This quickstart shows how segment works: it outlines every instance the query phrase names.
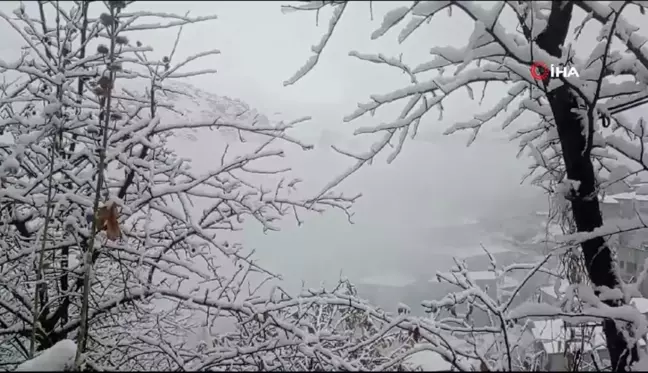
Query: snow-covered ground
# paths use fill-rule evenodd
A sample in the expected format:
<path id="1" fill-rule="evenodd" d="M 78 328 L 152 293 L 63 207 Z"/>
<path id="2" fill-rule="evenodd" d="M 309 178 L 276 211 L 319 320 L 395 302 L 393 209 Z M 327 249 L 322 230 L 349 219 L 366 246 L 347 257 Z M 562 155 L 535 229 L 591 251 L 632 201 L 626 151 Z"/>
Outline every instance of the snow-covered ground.
<path id="1" fill-rule="evenodd" d="M 74 361 L 77 348 L 76 344 L 71 340 L 65 339 L 58 342 L 53 346 L 46 350 L 41 352 L 31 360 L 28 360 L 20 364 L 14 371 L 19 372 L 56 371 L 64 371 L 71 370 L 74 365 Z"/>
<path id="2" fill-rule="evenodd" d="M 388 273 L 381 275 L 377 275 L 366 277 L 360 280 L 361 284 L 378 286 L 393 287 L 402 287 L 416 283 L 416 278 L 410 275 L 401 274 L 397 273 Z"/>
<path id="3" fill-rule="evenodd" d="M 405 361 L 414 366 L 418 366 L 424 371 L 447 371 L 451 369 L 451 364 L 444 359 L 437 353 L 433 351 L 425 350 L 413 354 Z"/>
<path id="4" fill-rule="evenodd" d="M 481 244 L 494 254 L 516 248 L 505 242 L 510 233 L 502 231 L 497 224 L 545 206 L 544 196 L 536 189 L 518 182 L 525 169 L 524 162 L 510 161 L 516 150 L 514 145 L 485 137 L 468 149 L 463 137 L 421 133 L 420 139 L 409 142 L 397 160 L 390 165 L 379 159 L 370 167 L 364 168 L 344 182 L 337 190 L 349 195 L 363 193 L 353 209 L 353 225 L 341 212 L 331 211 L 325 214 L 302 214 L 305 224 L 298 226 L 294 220 L 280 223 L 281 232 L 264 233 L 261 226 L 249 219 L 244 231 L 223 233 L 222 239 L 242 242 L 247 248 L 256 250 L 258 262 L 274 272 L 281 273 L 287 281 L 295 287 L 301 286 L 301 280 L 314 287 L 324 280 L 327 284 L 335 283 L 341 273 L 355 281 L 384 273 L 407 273 L 414 277 L 429 277 L 437 270 L 445 270 L 455 256 L 464 258 L 482 253 Z M 313 123 L 301 123 L 289 134 L 317 147 L 307 152 L 293 144 L 280 145 L 285 151 L 284 160 L 275 160 L 291 170 L 285 177 L 298 177 L 303 180 L 295 194 L 305 199 L 312 196 L 350 164 L 350 160 L 332 151 L 329 146 L 335 144 L 347 149 L 359 150 L 368 148 L 372 140 L 349 135 L 332 129 L 315 119 Z M 227 150 L 230 157 L 258 146 L 255 136 L 244 135 L 247 141 L 244 145 L 239 142 L 238 133 L 222 128 L 218 130 L 179 131 L 170 145 L 180 156 L 188 158 L 197 172 L 210 170 L 218 165 L 226 144 L 237 144 Z M 240 100 L 214 94 L 185 85 L 177 89 L 193 92 L 196 97 L 192 99 L 181 96 L 169 98 L 185 115 L 183 122 L 216 116 L 237 114 L 248 110 L 244 117 L 260 118 L 258 123 L 267 124 L 269 119 Z M 262 175 L 260 183 L 266 185 L 277 183 L 272 175 Z M 467 178 L 480 181 L 479 188 L 466 183 Z M 498 165 L 495 174 L 490 170 L 493 163 Z M 451 161 L 446 154 L 453 154 Z"/>
<path id="5" fill-rule="evenodd" d="M 451 292 L 461 290 L 457 287 L 445 282 L 439 282 L 435 275 L 437 271 L 446 272 L 454 262 L 448 255 L 436 255 L 428 264 L 429 271 L 421 273 L 386 271 L 365 277 L 356 282 L 360 295 L 388 311 L 395 312 L 400 302 L 411 308 L 413 314 L 421 316 L 426 315 L 421 305 L 421 301 L 426 300 L 439 299 Z M 494 288 L 494 272 L 488 270 L 490 263 L 489 257 L 483 251 L 464 258 L 468 266 L 472 280 L 484 288 L 488 286 L 490 295 Z M 515 263 L 536 263 L 543 259 L 533 252 L 526 252 L 518 250 L 504 250 L 491 253 L 498 264 L 503 266 Z M 547 275 L 538 273 L 525 283 L 520 292 L 520 296 L 516 298 L 515 304 L 520 302 L 537 293 L 539 288 L 547 284 L 549 279 Z M 501 285 L 508 287 L 513 287 L 520 283 L 526 273 L 518 271 L 511 273 L 503 278 Z M 550 266 L 554 263 L 546 263 Z"/>

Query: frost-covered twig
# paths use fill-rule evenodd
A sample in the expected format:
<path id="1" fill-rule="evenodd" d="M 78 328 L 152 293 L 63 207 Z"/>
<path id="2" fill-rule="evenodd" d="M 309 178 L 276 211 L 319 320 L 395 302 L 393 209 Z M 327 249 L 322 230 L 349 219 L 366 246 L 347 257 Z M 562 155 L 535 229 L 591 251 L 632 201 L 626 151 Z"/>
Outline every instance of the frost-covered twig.
<path id="1" fill-rule="evenodd" d="M 411 68 L 401 61 L 386 64 L 415 76 L 424 72 L 432 78 L 423 83 L 411 78 L 411 84 L 387 94 L 371 96 L 371 102 L 362 105 L 344 121 L 349 121 L 367 113 L 373 114 L 388 104 L 405 100 L 403 113 L 395 120 L 358 129 L 355 134 L 383 133 L 367 152 L 339 152 L 355 159 L 356 163 L 323 188 L 321 195 L 336 187 L 341 181 L 369 163 L 391 143 L 396 131 L 401 131 L 395 153 L 399 153 L 409 132 L 416 132 L 420 121 L 436 106 L 441 113 L 443 98 L 465 87 L 470 99 L 474 98 L 474 85 L 483 83 L 484 93 L 488 82 L 493 81 L 510 84 L 508 95 L 491 109 L 464 123 L 455 123 L 445 134 L 463 130 L 471 130 L 470 145 L 484 125 L 494 121 L 512 104 L 518 108 L 502 122 L 502 128 L 510 128 L 513 122 L 524 125 L 510 137 L 520 143 L 520 154 L 529 150 L 535 161 L 526 177 L 534 184 L 542 187 L 552 195 L 552 210 L 564 213 L 565 229 L 578 230 L 587 273 L 594 285 L 621 286 L 614 272 L 614 257 L 602 236 L 622 230 L 606 228 L 602 221 L 599 200 L 610 188 L 644 191 L 633 182 L 648 171 L 645 153 L 645 120 L 630 124 L 618 111 L 610 111 L 618 102 L 625 105 L 642 97 L 648 86 L 648 59 L 641 47 L 647 40 L 637 32 L 639 28 L 628 23 L 621 14 L 626 5 L 635 6 L 634 2 L 607 3 L 591 1 L 543 4 L 525 1 L 499 1 L 487 9 L 474 2 L 462 1 L 440 1 L 436 2 L 416 2 L 412 8 L 401 7 L 386 13 L 377 36 L 410 18 L 398 39 L 402 41 L 444 9 L 458 9 L 473 20 L 475 27 L 466 47 L 432 48 L 433 59 Z M 588 17 L 602 23 L 597 46 L 586 60 L 575 57 L 567 32 L 575 5 L 589 13 Z M 538 62 L 554 66 L 575 67 L 578 76 L 564 76 L 536 81 L 529 70 Z M 613 363 L 625 361 L 621 356 L 624 343 L 612 322 L 606 320 L 606 333 Z M 521 28 L 512 32 L 499 20 L 507 8 L 514 10 Z M 380 54 L 373 56 L 351 52 L 372 63 L 398 60 Z M 628 345 L 636 362 L 636 341 L 629 338 Z M 612 40 L 628 47 L 626 51 L 616 51 Z M 608 78 L 619 75 L 628 76 L 627 82 Z M 644 228 L 644 224 L 630 223 L 629 229 Z M 565 193 L 565 185 L 574 183 L 578 186 Z M 622 301 L 605 301 L 620 306 Z"/>
<path id="2" fill-rule="evenodd" d="M 275 124 L 240 101 L 199 90 L 187 84 L 168 80 L 179 74 L 193 74 L 172 51 L 165 61 L 148 61 L 148 47 L 133 45 L 128 39 L 116 37 L 115 60 L 111 62 L 109 46 L 99 44 L 111 34 L 101 23 L 110 20 L 85 18 L 88 9 L 102 4 L 43 4 L 45 13 L 53 9 L 61 15 L 61 44 L 53 37 L 48 48 L 53 56 L 68 54 L 64 65 L 29 65 L 30 56 L 46 55 L 40 43 L 34 41 L 16 61 L 2 64 L 15 77 L 5 89 L 0 102 L 1 128 L 14 143 L 0 145 L 3 193 L 0 197 L 0 337 L 0 355 L 9 350 L 15 363 L 29 357 L 29 352 L 20 348 L 34 331 L 38 336 L 36 350 L 43 350 L 88 325 L 83 363 L 96 370 L 163 369 L 197 366 L 216 356 L 228 356 L 210 365 L 226 366 L 236 359 L 243 370 L 256 365 L 260 357 L 272 351 L 268 342 L 241 353 L 240 346 L 249 346 L 247 326 L 239 323 L 251 314 L 239 305 L 268 299 L 262 293 L 277 275 L 257 263 L 248 249 L 237 242 L 237 234 L 246 220 L 265 230 L 279 229 L 278 220 L 294 218 L 299 224 L 302 211 L 338 209 L 347 214 L 354 198 L 331 193 L 313 203 L 293 193 L 300 180 L 287 177 L 288 167 L 280 163 L 284 146 L 295 144 L 306 150 L 310 146 L 290 135 L 291 128 L 305 119 Z M 53 185 L 50 237 L 43 250 L 45 261 L 43 281 L 49 286 L 40 326 L 30 321 L 35 274 L 28 272 L 30 257 L 40 250 L 32 244 L 45 216 L 48 167 L 52 167 Z M 171 143 L 213 129 L 213 163 L 209 170 L 197 170 L 174 152 Z M 116 207 L 123 240 L 111 242 L 93 225 L 96 191 Z M 62 84 L 61 115 L 54 162 L 48 161 L 49 144 L 43 118 L 53 109 L 44 105 L 53 93 L 53 82 Z M 216 319 L 228 328 L 240 328 L 233 334 L 220 334 L 211 341 L 220 347 L 196 353 L 194 335 Z M 284 313 L 273 315 L 280 321 L 275 332 L 298 334 L 288 345 L 299 347 L 306 343 L 294 318 L 284 322 Z M 102 76 L 116 75 L 109 113 L 100 90 L 112 81 Z M 23 21 L 44 44 L 50 37 L 34 26 L 26 9 Z M 137 26 L 134 16 L 120 13 L 120 25 Z M 85 257 L 90 239 L 99 240 L 92 255 Z M 333 352 L 324 351 L 330 362 L 341 358 Z M 184 60 L 191 61 L 214 53 L 199 53 Z M 102 168 L 101 139 L 107 135 Z M 185 16 L 183 25 L 203 19 Z M 87 323 L 79 313 L 86 305 Z M 198 306 L 190 304 L 194 299 L 203 299 Z M 96 186 L 104 168 L 103 182 Z M 20 21 L 11 20 L 22 31 Z M 92 275 L 83 280 L 91 267 Z M 301 350 L 285 352 L 294 355 Z"/>
<path id="3" fill-rule="evenodd" d="M 50 348 L 42 352 L 37 356 L 20 364 L 14 371 L 15 372 L 52 371 L 68 371 L 72 369 L 74 365 L 74 358 L 77 347 L 75 343 L 69 339 L 65 339 L 58 342 Z"/>
<path id="4" fill-rule="evenodd" d="M 103 120 L 101 131 L 100 145 L 98 149 L 99 161 L 97 167 L 96 185 L 93 197 L 92 218 L 90 233 L 87 246 L 83 256 L 83 292 L 80 316 L 80 327 L 75 362 L 76 369 L 81 369 L 83 355 L 86 349 L 89 325 L 88 316 L 90 291 L 92 275 L 93 258 L 95 247 L 95 241 L 97 232 L 104 227 L 99 227 L 100 222 L 99 215 L 99 207 L 106 169 L 106 157 L 109 134 L 109 124 L 112 118 L 112 92 L 115 84 L 116 72 L 115 66 L 117 39 L 120 35 L 117 30 L 120 12 L 125 4 L 115 3 L 108 3 L 108 13 L 101 13 L 101 21 L 110 35 L 110 43 L 106 67 L 107 73 L 102 74 L 97 92 L 100 97 L 100 103 L 105 104 L 101 109 Z"/>

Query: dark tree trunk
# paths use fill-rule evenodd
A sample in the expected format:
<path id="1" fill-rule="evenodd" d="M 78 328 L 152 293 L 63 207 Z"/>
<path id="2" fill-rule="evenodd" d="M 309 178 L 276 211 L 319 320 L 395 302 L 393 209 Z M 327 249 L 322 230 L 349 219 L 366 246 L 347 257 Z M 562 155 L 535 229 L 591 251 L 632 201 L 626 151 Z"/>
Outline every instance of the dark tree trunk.
<path id="1" fill-rule="evenodd" d="M 576 93 L 564 85 L 547 94 L 553 114 L 561 145 L 567 178 L 580 182 L 578 190 L 571 200 L 572 213 L 578 232 L 590 232 L 603 224 L 599 203 L 594 168 L 589 152 L 584 152 L 587 142 L 582 129 L 582 120 L 572 110 L 577 108 Z M 589 277 L 595 287 L 603 286 L 614 288 L 619 286 L 619 281 L 613 271 L 613 258 L 612 253 L 603 237 L 584 241 L 581 245 Z M 565 42 L 574 4 L 570 1 L 560 9 L 563 2 L 552 2 L 552 9 L 547 27 L 537 38 L 537 45 L 556 58 L 561 56 L 560 46 Z M 625 340 L 612 320 L 605 320 L 603 324 L 613 371 L 627 371 L 630 364 L 638 360 L 636 345 L 629 349 Z M 618 306 L 621 302 L 607 301 L 609 306 Z"/>

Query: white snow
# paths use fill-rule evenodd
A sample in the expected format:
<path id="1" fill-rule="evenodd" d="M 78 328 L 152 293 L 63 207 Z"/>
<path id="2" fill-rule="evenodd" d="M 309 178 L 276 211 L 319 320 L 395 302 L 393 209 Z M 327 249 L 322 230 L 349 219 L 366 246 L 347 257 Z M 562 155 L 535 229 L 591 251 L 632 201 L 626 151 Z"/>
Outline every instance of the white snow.
<path id="1" fill-rule="evenodd" d="M 311 47 L 311 51 L 314 53 L 298 71 L 289 79 L 283 82 L 284 86 L 292 85 L 302 78 L 315 67 L 319 59 L 319 57 L 331 36 L 334 30 L 336 25 L 340 19 L 347 4 L 345 3 L 334 7 L 333 15 L 331 17 L 329 21 L 328 31 L 323 35 L 319 43 Z"/>
<path id="2" fill-rule="evenodd" d="M 449 1 L 429 1 L 425 2 L 419 2 L 413 7 L 412 12 L 414 15 L 426 17 L 432 15 L 441 9 L 448 5 Z"/>
<path id="3" fill-rule="evenodd" d="M 636 307 L 640 313 L 645 314 L 643 313 L 648 313 L 648 299 L 644 298 L 632 298 L 630 302 L 631 304 L 632 305 Z"/>
<path id="4" fill-rule="evenodd" d="M 486 281 L 491 280 L 493 281 L 497 279 L 495 272 L 491 271 L 471 271 L 467 274 L 472 280 L 479 281 Z M 518 281 L 509 276 L 504 276 L 502 286 L 505 287 L 516 286 L 518 283 Z"/>
<path id="5" fill-rule="evenodd" d="M 411 276 L 402 274 L 393 273 L 389 274 L 378 275 L 366 277 L 359 282 L 366 285 L 388 286 L 393 287 L 404 287 L 412 284 L 416 282 L 415 278 Z"/>
<path id="6" fill-rule="evenodd" d="M 645 222 L 640 217 L 633 219 L 607 219 L 602 227 L 597 228 L 590 232 L 579 232 L 571 234 L 563 235 L 556 237 L 557 242 L 574 244 L 582 242 L 593 238 L 607 236 L 625 231 L 631 231 L 645 228 Z"/>
<path id="7" fill-rule="evenodd" d="M 547 226 L 543 226 L 540 232 L 536 235 L 529 241 L 532 243 L 544 243 L 553 239 L 553 237 L 563 234 L 561 227 L 557 224 L 551 223 Z"/>
<path id="8" fill-rule="evenodd" d="M 539 320 L 533 322 L 532 333 L 537 340 L 542 343 L 543 347 L 548 354 L 561 353 L 565 351 L 566 343 L 572 338 L 567 331 L 569 327 L 566 327 L 562 319 L 550 319 L 548 320 Z M 595 326 L 592 331 L 591 338 L 584 337 L 589 341 L 583 345 L 585 351 L 590 351 L 592 348 L 597 349 L 605 347 L 605 337 L 601 326 Z M 579 348 L 581 343 L 570 343 L 571 347 Z M 579 334 L 580 327 L 573 328 L 573 333 Z"/>
<path id="9" fill-rule="evenodd" d="M 609 195 L 605 195 L 604 197 L 600 198 L 600 201 L 605 204 L 617 204 L 620 202 L 617 200 Z"/>
<path id="10" fill-rule="evenodd" d="M 380 27 L 371 34 L 371 39 L 374 40 L 382 36 L 394 26 L 398 23 L 409 13 L 410 9 L 409 7 L 402 7 L 393 9 L 386 14 Z"/>
<path id="11" fill-rule="evenodd" d="M 462 220 L 462 224 L 465 225 L 476 225 L 480 223 L 481 222 L 477 219 L 473 218 L 465 218 Z"/>
<path id="12" fill-rule="evenodd" d="M 564 294 L 567 289 L 569 285 L 568 281 L 564 279 L 562 279 L 559 286 L 558 287 L 558 293 L 560 294 L 556 294 L 556 288 L 555 284 L 547 286 L 540 288 L 540 291 L 552 297 L 557 300 L 558 299 Z"/>
<path id="13" fill-rule="evenodd" d="M 469 271 L 467 276 L 473 281 L 477 282 L 482 281 L 495 281 L 497 280 L 495 272 L 490 271 Z M 504 276 L 500 285 L 501 288 L 510 288 L 519 285 L 519 281 L 509 276 Z M 439 282 L 438 276 L 437 278 L 436 276 L 429 280 L 429 282 Z"/>
<path id="14" fill-rule="evenodd" d="M 69 370 L 73 367 L 77 346 L 73 340 L 65 339 L 58 342 L 53 346 L 43 351 L 35 357 L 22 363 L 14 370 L 15 372 L 34 371 L 60 371 Z"/>
<path id="15" fill-rule="evenodd" d="M 496 273 L 491 271 L 470 271 L 468 274 L 471 279 L 476 280 L 494 280 L 496 277 Z"/>
<path id="16" fill-rule="evenodd" d="M 568 280 L 562 279 L 559 286 L 553 285 L 547 286 L 540 288 L 540 291 L 550 296 L 556 300 L 560 299 L 563 296 L 569 285 Z M 634 306 L 641 314 L 648 313 L 648 299 L 640 297 L 635 297 L 630 300 L 630 304 Z M 558 290 L 558 294 L 556 294 L 556 290 Z"/>
<path id="17" fill-rule="evenodd" d="M 640 194 L 633 192 L 623 192 L 625 193 L 620 193 L 612 195 L 607 195 L 602 199 L 603 203 L 618 203 L 619 200 L 629 200 L 648 201 L 648 195 Z"/>
<path id="18" fill-rule="evenodd" d="M 17 172 L 20 168 L 20 164 L 16 158 L 12 156 L 7 156 L 4 160 L 0 165 L 0 173 L 4 174 L 6 172 L 12 173 L 13 172 Z"/>
<path id="19" fill-rule="evenodd" d="M 424 350 L 413 354 L 404 361 L 414 366 L 422 368 L 423 371 L 448 371 L 451 369 L 452 365 L 444 359 L 441 355 L 436 352 L 428 350 Z"/>
<path id="20" fill-rule="evenodd" d="M 471 257 L 479 255 L 485 255 L 483 249 L 476 247 L 465 248 L 453 249 L 453 256 L 457 258 L 465 259 Z M 513 249 L 507 248 L 501 245 L 497 244 L 484 244 L 490 254 L 494 254 L 514 251 Z"/>
<path id="21" fill-rule="evenodd" d="M 398 37 L 398 42 L 401 43 L 404 41 L 428 18 L 425 17 L 417 16 L 413 16 L 409 21 L 403 28 L 400 33 Z M 439 1 L 435 2 L 438 3 Z"/>

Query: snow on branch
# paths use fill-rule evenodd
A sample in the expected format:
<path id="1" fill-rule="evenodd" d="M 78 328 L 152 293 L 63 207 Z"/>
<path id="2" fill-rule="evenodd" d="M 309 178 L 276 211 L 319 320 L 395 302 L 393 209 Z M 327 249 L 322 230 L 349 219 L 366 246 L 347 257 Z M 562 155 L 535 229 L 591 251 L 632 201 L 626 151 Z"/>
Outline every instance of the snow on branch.
<path id="1" fill-rule="evenodd" d="M 93 222 L 99 219 L 117 229 L 118 237 L 100 229 L 92 257 L 88 308 L 89 334 L 85 363 L 97 370 L 152 370 L 235 364 L 258 367 L 256 358 L 265 354 L 274 339 L 255 345 L 240 318 L 255 315 L 257 302 L 264 299 L 261 293 L 278 276 L 257 264 L 249 249 L 238 242 L 238 231 L 251 221 L 262 230 L 278 230 L 280 219 L 291 219 L 300 224 L 300 211 L 338 209 L 347 214 L 355 198 L 333 193 L 315 200 L 299 199 L 293 191 L 300 180 L 288 176 L 289 166 L 280 161 L 286 146 L 311 147 L 288 132 L 309 118 L 274 123 L 239 100 L 213 94 L 169 79 L 201 73 L 187 70 L 190 62 L 219 53 L 215 49 L 182 59 L 174 54 L 182 33 L 168 55 L 158 62 L 147 55 L 151 49 L 117 35 L 116 63 L 106 64 L 106 46 L 88 44 L 86 37 L 106 38 L 106 27 L 115 21 L 108 16 L 89 18 L 89 9 L 102 12 L 103 3 L 63 4 L 43 4 L 47 19 L 33 20 L 26 9 L 17 20 L 2 16 L 25 40 L 24 55 L 13 61 L 0 63 L 3 73 L 15 76 L 0 93 L 0 123 L 4 135 L 0 155 L 0 170 L 3 186 L 0 201 L 2 240 L 0 267 L 0 347 L 12 353 L 12 361 L 27 361 L 29 340 L 35 327 L 29 316 L 35 307 L 40 316 L 35 343 L 45 350 L 70 333 L 77 333 L 81 322 L 78 310 L 84 275 L 91 269 L 83 265 Z M 152 12 L 119 13 L 120 33 L 167 28 L 205 21 L 214 17 L 177 16 Z M 208 170 L 198 170 L 173 150 L 178 140 L 199 137 L 214 139 L 208 148 L 213 159 Z M 299 319 L 282 320 L 283 315 L 274 315 L 273 334 L 287 335 L 286 354 L 293 356 L 311 338 L 297 327 Z M 108 218 L 92 212 L 102 135 L 107 135 L 105 181 L 99 192 L 102 211 L 111 211 Z M 202 342 L 195 339 L 216 321 L 238 331 L 232 334 L 212 332 Z M 43 281 L 35 282 L 33 258 L 37 250 L 44 255 Z M 134 21 L 142 17 L 162 19 L 162 23 L 143 25 Z M 45 228 L 49 238 L 41 250 L 37 239 Z M 338 364 L 339 356 L 325 350 L 331 364 Z M 42 300 L 36 307 L 30 298 L 38 291 Z M 107 96 L 111 96 L 109 116 L 104 110 Z M 253 332 L 265 335 L 266 325 Z M 228 355 L 226 361 L 207 362 Z M 48 188 L 48 177 L 56 181 Z M 48 204 L 53 213 L 46 214 Z"/>
<path id="2" fill-rule="evenodd" d="M 645 221 L 641 216 L 638 216 L 634 219 L 613 219 L 606 221 L 604 225 L 591 232 L 579 232 L 557 237 L 560 242 L 572 245 L 577 245 L 587 240 L 599 237 L 608 237 L 612 235 L 644 229 L 648 228 Z"/>
<path id="3" fill-rule="evenodd" d="M 53 346 L 44 351 L 41 352 L 34 358 L 21 363 L 18 367 L 14 369 L 14 372 L 54 371 L 67 371 L 73 368 L 75 354 L 77 347 L 75 343 L 67 338 L 58 342 Z"/>
<path id="4" fill-rule="evenodd" d="M 330 2 L 330 4 L 333 8 L 333 13 L 329 22 L 328 30 L 326 32 L 322 37 L 319 43 L 310 47 L 313 54 L 307 61 L 294 75 L 294 76 L 284 82 L 284 86 L 292 85 L 301 79 L 313 69 L 319 60 L 320 56 L 330 39 L 348 3 L 345 1 L 341 2 Z M 310 8 L 299 8 L 300 10 L 305 9 L 312 9 Z M 284 7 L 284 9 L 294 9 L 292 8 L 288 8 Z"/>
<path id="5" fill-rule="evenodd" d="M 439 111 L 439 123 L 443 118 L 443 101 L 451 94 L 467 91 L 469 99 L 475 99 L 475 89 L 480 89 L 482 100 L 488 91 L 490 82 L 509 83 L 511 88 L 499 103 L 468 121 L 452 124 L 444 133 L 449 134 L 466 130 L 472 132 L 467 144 L 473 144 L 483 126 L 500 120 L 503 128 L 511 128 L 513 123 L 519 126 L 510 138 L 519 142 L 519 156 L 528 151 L 536 162 L 531 167 L 527 176 L 530 182 L 552 191 L 563 177 L 562 150 L 557 146 L 558 136 L 546 94 L 561 85 L 568 85 L 579 97 L 582 109 L 578 112 L 588 133 L 588 146 L 599 174 L 601 187 L 617 186 L 639 174 L 633 166 L 620 178 L 609 179 L 610 174 L 617 176 L 620 168 L 632 161 L 644 172 L 648 170 L 643 145 L 645 141 L 645 121 L 630 123 L 620 114 L 610 112 L 611 108 L 630 105 L 643 98 L 647 89 L 648 59 L 640 47 L 646 39 L 637 32 L 637 27 L 629 24 L 622 15 L 624 7 L 614 8 L 596 1 L 581 2 L 576 5 L 588 13 L 588 21 L 602 23 L 598 47 L 585 58 L 579 58 L 566 46 L 561 58 L 553 57 L 536 45 L 535 40 L 547 23 L 548 4 L 529 2 L 499 2 L 488 9 L 474 2 L 452 1 L 434 2 L 418 2 L 411 8 L 399 6 L 386 13 L 381 25 L 373 35 L 379 37 L 405 23 L 398 40 L 403 40 L 417 30 L 423 30 L 428 20 L 444 10 L 458 10 L 474 20 L 475 27 L 465 47 L 429 45 L 433 57 L 412 68 L 402 56 L 392 57 L 383 53 L 371 54 L 351 51 L 350 56 L 376 64 L 391 67 L 409 76 L 410 85 L 384 94 L 372 94 L 368 102 L 360 104 L 355 111 L 344 118 L 347 123 L 368 113 L 373 115 L 388 105 L 402 102 L 404 109 L 397 118 L 356 129 L 356 135 L 382 133 L 367 151 L 347 151 L 333 145 L 334 150 L 357 161 L 325 186 L 317 195 L 323 195 L 390 147 L 394 148 L 388 158 L 389 163 L 400 153 L 408 137 L 414 137 L 420 124 L 435 109 Z M 537 61 L 556 66 L 567 65 L 575 66 L 581 75 L 552 79 L 546 87 L 534 80 L 530 73 L 530 66 Z M 515 32 L 505 28 L 499 20 L 508 11 L 514 11 L 521 27 Z M 610 47 L 613 39 L 627 45 L 628 51 L 622 52 Z M 599 120 L 612 120 L 612 134 L 603 131 Z M 632 80 L 620 82 L 608 78 L 615 75 L 624 75 Z M 523 120 L 529 113 L 538 120 Z M 333 6 L 324 2 L 316 7 Z M 511 114 L 504 114 L 512 106 Z"/>
<path id="6" fill-rule="evenodd" d="M 519 156 L 528 151 L 534 161 L 526 177 L 550 193 L 553 214 L 560 213 L 567 233 L 559 238 L 556 254 L 565 252 L 564 248 L 594 238 L 647 228 L 640 215 L 635 219 L 608 222 L 594 231 L 573 234 L 566 203 L 579 188 L 570 188 L 557 129 L 549 99 L 557 88 L 566 86 L 575 96 L 575 113 L 587 140 L 583 152 L 592 159 L 596 180 L 595 192 L 582 198 L 605 198 L 606 193 L 614 189 L 645 194 L 645 187 L 635 184 L 645 178 L 648 164 L 644 145 L 647 139 L 645 118 L 632 123 L 621 112 L 637 105 L 648 88 L 648 60 L 644 46 L 648 39 L 640 34 L 638 25 L 631 25 L 623 16 L 629 9 L 644 11 L 642 2 L 611 3 L 592 1 L 573 3 L 588 14 L 571 40 L 565 43 L 560 52 L 551 54 L 539 47 L 539 40 L 546 28 L 550 11 L 557 3 L 503 1 L 488 5 L 466 1 L 440 1 L 436 2 L 417 2 L 411 7 L 397 6 L 387 13 L 372 38 L 377 38 L 404 24 L 398 37 L 401 42 L 418 30 L 424 30 L 427 22 L 443 10 L 462 12 L 474 21 L 474 30 L 464 47 L 429 45 L 432 57 L 411 67 L 400 54 L 394 57 L 379 53 L 371 54 L 351 51 L 350 56 L 375 64 L 392 67 L 409 77 L 409 84 L 391 92 L 369 95 L 370 99 L 344 118 L 345 122 L 350 122 L 368 113 L 372 116 L 389 104 L 401 104 L 404 108 L 395 119 L 374 115 L 381 120 L 355 130 L 356 135 L 380 133 L 375 143 L 363 151 L 348 151 L 333 145 L 334 150 L 355 160 L 354 164 L 325 186 L 317 195 L 325 195 L 389 147 L 394 148 L 388 158 L 389 163 L 400 153 L 406 139 L 415 135 L 420 123 L 436 123 L 442 121 L 444 98 L 463 91 L 474 101 L 476 87 L 484 98 L 490 82 L 508 84 L 508 91 L 497 104 L 465 122 L 452 124 L 444 133 L 450 134 L 463 130 L 471 131 L 470 145 L 484 125 L 500 121 L 502 128 L 511 131 L 511 139 L 519 142 Z M 471 304 L 470 310 L 480 309 L 504 326 L 509 319 L 500 302 L 474 286 L 466 269 L 459 265 L 457 271 L 450 274 L 439 274 L 439 279 L 462 287 L 465 291 L 449 294 L 446 298 L 427 303 L 431 311 L 462 302 Z M 628 308 L 607 309 L 591 299 L 584 299 L 589 306 L 586 313 L 598 322 L 603 318 L 620 318 L 633 324 L 630 338 L 643 338 L 645 328 L 634 315 L 626 318 Z M 600 28 L 596 48 L 584 56 L 577 56 L 571 46 L 576 43 L 585 24 L 596 22 Z M 536 62 L 556 66 L 573 66 L 578 76 L 554 77 L 545 82 L 534 79 L 531 68 Z M 472 358 L 482 362 L 482 370 L 511 370 L 514 359 L 511 355 L 491 366 L 478 347 L 481 343 L 474 343 Z M 542 317 L 553 317 L 584 316 L 582 307 L 578 309 L 543 309 Z M 502 330 L 501 338 L 495 344 L 497 350 L 510 352 L 511 344 L 505 327 L 495 326 L 480 331 Z M 476 329 L 465 322 L 467 313 L 448 317 L 474 333 Z M 512 12 L 519 24 L 513 29 L 500 21 Z M 317 63 L 319 55 L 297 74 L 301 77 Z M 433 108 L 439 111 L 439 120 L 428 120 Z M 586 290 L 579 289 L 580 297 L 590 297 Z M 331 4 L 319 1 L 317 9 Z M 620 50 L 614 44 L 622 45 Z"/>

